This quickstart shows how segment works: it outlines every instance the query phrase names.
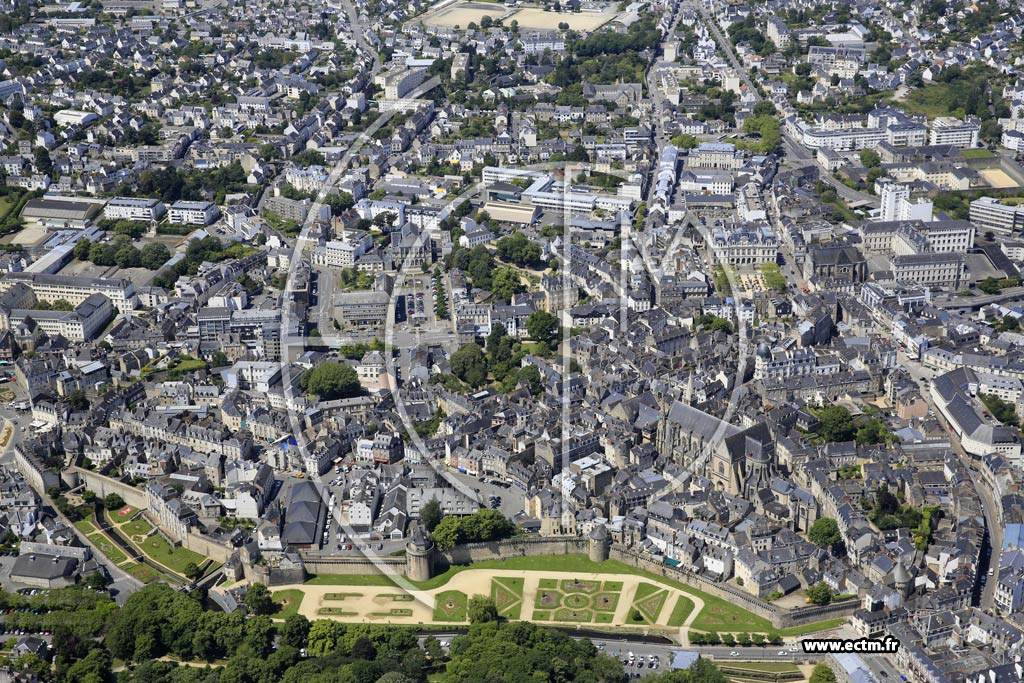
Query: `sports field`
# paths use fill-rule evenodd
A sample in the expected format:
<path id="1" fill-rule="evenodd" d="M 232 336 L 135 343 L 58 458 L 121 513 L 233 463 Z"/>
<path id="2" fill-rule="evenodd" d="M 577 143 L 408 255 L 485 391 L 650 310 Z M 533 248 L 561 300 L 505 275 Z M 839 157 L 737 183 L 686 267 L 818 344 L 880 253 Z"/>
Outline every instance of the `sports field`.
<path id="1" fill-rule="evenodd" d="M 507 27 L 513 20 L 517 22 L 520 28 L 531 30 L 546 30 L 555 28 L 560 23 L 568 24 L 571 29 L 580 32 L 592 32 L 617 17 L 617 12 L 613 10 L 605 12 L 551 12 L 538 7 L 508 8 L 502 4 L 487 2 L 460 1 L 448 3 L 442 3 L 416 19 L 424 24 L 443 27 L 465 29 L 472 23 L 480 25 L 485 16 L 494 21 L 502 20 Z"/>

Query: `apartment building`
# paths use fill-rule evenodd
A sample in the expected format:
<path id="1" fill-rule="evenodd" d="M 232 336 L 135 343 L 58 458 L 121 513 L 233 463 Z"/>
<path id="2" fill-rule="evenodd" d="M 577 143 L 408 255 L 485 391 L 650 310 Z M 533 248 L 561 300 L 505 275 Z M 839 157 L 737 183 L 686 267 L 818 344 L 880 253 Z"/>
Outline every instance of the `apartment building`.
<path id="1" fill-rule="evenodd" d="M 115 197 L 108 202 L 103 212 L 104 218 L 114 220 L 126 220 L 147 222 L 160 220 L 167 213 L 167 208 L 161 200 L 154 199 L 125 197 Z"/>
<path id="2" fill-rule="evenodd" d="M 952 145 L 962 148 L 972 148 L 978 146 L 980 135 L 980 123 L 976 118 L 972 117 L 962 120 L 952 117 L 938 117 L 929 122 L 929 145 Z"/>
<path id="3" fill-rule="evenodd" d="M 133 284 L 127 279 L 109 279 L 41 273 L 16 272 L 4 274 L 0 281 L 0 293 L 5 292 L 18 283 L 23 283 L 31 288 L 38 300 L 52 303 L 62 299 L 75 306 L 84 302 L 93 294 L 100 293 L 107 297 L 120 313 L 130 312 L 136 308 L 138 301 Z"/>
<path id="4" fill-rule="evenodd" d="M 969 217 L 971 222 L 981 231 L 992 231 L 1002 235 L 1019 234 L 1024 230 L 1024 205 L 1011 206 L 1002 204 L 998 198 L 990 197 L 980 197 L 970 203 Z"/>
<path id="5" fill-rule="evenodd" d="M 210 202 L 179 201 L 172 204 L 168 212 L 168 219 L 171 224 L 182 225 L 194 225 L 205 226 L 211 224 L 220 215 L 217 206 Z"/>

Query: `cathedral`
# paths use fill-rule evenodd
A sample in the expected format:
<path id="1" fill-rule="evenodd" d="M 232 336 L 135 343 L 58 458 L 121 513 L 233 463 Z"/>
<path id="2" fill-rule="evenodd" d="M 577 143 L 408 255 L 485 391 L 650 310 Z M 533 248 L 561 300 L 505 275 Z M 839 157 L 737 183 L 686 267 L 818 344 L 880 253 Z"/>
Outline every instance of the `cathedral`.
<path id="1" fill-rule="evenodd" d="M 766 423 L 762 422 L 746 428 L 741 428 L 677 400 L 659 426 L 658 447 L 662 454 L 671 456 L 675 462 L 709 478 L 717 489 L 753 500 L 757 491 L 766 488 L 776 474 L 775 465 L 774 440 Z"/>

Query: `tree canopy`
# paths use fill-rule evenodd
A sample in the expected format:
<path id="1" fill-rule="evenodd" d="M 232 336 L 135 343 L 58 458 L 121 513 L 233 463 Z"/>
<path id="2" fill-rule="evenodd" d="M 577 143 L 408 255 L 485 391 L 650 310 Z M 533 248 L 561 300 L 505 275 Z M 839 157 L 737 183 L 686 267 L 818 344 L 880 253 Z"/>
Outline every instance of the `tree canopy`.
<path id="1" fill-rule="evenodd" d="M 300 379 L 300 385 L 303 390 L 318 397 L 322 400 L 331 400 L 350 397 L 358 394 L 360 390 L 360 383 L 356 372 L 350 365 L 334 362 L 326 362 L 304 372 Z"/>
<path id="2" fill-rule="evenodd" d="M 473 515 L 463 517 L 455 516 L 444 516 L 433 531 L 432 536 L 435 543 L 439 548 L 446 549 L 461 544 L 493 541 L 508 538 L 516 533 L 516 525 L 499 511 L 495 510 L 482 509 Z"/>

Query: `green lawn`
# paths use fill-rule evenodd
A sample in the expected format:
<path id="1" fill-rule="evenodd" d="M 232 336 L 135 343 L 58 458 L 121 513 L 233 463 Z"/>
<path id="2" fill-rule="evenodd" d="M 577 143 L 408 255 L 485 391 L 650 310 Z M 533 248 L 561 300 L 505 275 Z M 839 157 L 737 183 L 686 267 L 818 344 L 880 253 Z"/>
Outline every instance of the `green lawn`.
<path id="1" fill-rule="evenodd" d="M 655 624 L 662 609 L 668 597 L 669 591 L 656 585 L 641 582 L 637 587 L 629 615 L 630 622 L 642 621 L 651 624 Z M 638 613 L 642 617 L 640 620 L 634 618 Z"/>
<path id="2" fill-rule="evenodd" d="M 140 539 L 153 531 L 152 525 L 141 516 L 118 527 L 120 531 L 131 536 L 138 536 Z"/>
<path id="3" fill-rule="evenodd" d="M 962 116 L 962 112 L 957 113 L 959 105 L 953 87 L 947 83 L 931 83 L 912 91 L 905 97 L 894 102 L 908 113 L 917 113 L 925 115 L 930 119 L 938 117 L 951 115 Z"/>
<path id="4" fill-rule="evenodd" d="M 100 533 L 88 534 L 89 539 L 113 564 L 119 564 L 128 559 L 127 555 L 109 539 Z"/>
<path id="5" fill-rule="evenodd" d="M 137 544 L 146 555 L 156 562 L 182 575 L 186 566 L 190 563 L 200 565 L 205 561 L 205 557 L 197 553 L 182 547 L 172 547 L 161 535 L 155 535 Z"/>
<path id="6" fill-rule="evenodd" d="M 390 577 L 383 575 L 328 574 L 318 574 L 311 577 L 304 583 L 310 585 L 328 585 L 351 586 L 397 586 L 396 582 Z"/>
<path id="7" fill-rule="evenodd" d="M 125 571 L 146 584 L 156 582 L 164 577 L 159 572 L 145 564 L 137 563 L 133 563 L 120 567 Z"/>
<path id="8" fill-rule="evenodd" d="M 551 556 L 521 557 L 484 561 L 468 565 L 453 566 L 443 573 L 426 581 L 409 581 L 414 587 L 426 590 L 443 586 L 456 574 L 467 569 L 538 570 L 553 572 L 579 572 L 635 575 L 670 586 L 688 594 L 700 597 L 706 605 L 692 625 L 695 629 L 705 631 L 744 631 L 793 636 L 835 627 L 835 619 L 784 630 L 773 629 L 770 621 L 724 599 L 701 591 L 681 582 L 652 573 L 615 560 L 597 563 L 581 553 Z M 306 582 L 319 585 L 393 585 L 393 580 L 381 575 L 319 575 Z M 534 618 L 539 620 L 545 617 L 536 616 L 545 610 L 534 611 Z M 843 623 L 847 619 L 840 619 L 837 623 Z"/>
<path id="9" fill-rule="evenodd" d="M 524 579 L 519 577 L 493 577 L 491 583 L 491 596 L 495 601 L 500 616 L 510 619 L 519 619 L 521 614 L 524 583 Z"/>
<path id="10" fill-rule="evenodd" d="M 341 601 L 352 598 L 362 597 L 363 593 L 345 592 L 330 592 L 325 594 L 323 599 L 326 601 Z"/>
<path id="11" fill-rule="evenodd" d="M 84 534 L 88 535 L 96 532 L 95 526 L 89 520 L 84 519 L 73 522 L 74 527 Z"/>
<path id="12" fill-rule="evenodd" d="M 7 196 L 2 196 L 4 197 L 0 197 L 0 220 L 6 217 L 7 213 L 9 212 L 14 204 Z"/>
<path id="13" fill-rule="evenodd" d="M 300 590 L 296 589 L 289 589 L 275 592 L 272 595 L 273 600 L 280 607 L 275 617 L 284 619 L 297 613 L 305 594 Z"/>
<path id="14" fill-rule="evenodd" d="M 784 637 L 791 637 L 804 635 L 837 628 L 847 622 L 848 618 L 843 617 L 819 622 L 814 622 L 809 624 L 778 630 L 777 633 Z"/>
<path id="15" fill-rule="evenodd" d="M 668 621 L 668 626 L 681 627 L 692 612 L 694 608 L 694 603 L 688 598 L 684 596 L 679 596 L 674 606 Z"/>
<path id="16" fill-rule="evenodd" d="M 969 149 L 963 149 L 962 154 L 965 159 L 987 159 L 996 157 L 996 154 L 986 148 L 973 148 Z"/>
<path id="17" fill-rule="evenodd" d="M 422 589 L 436 588 L 445 584 L 456 574 L 470 568 L 484 568 L 530 570 L 543 570 L 555 572 L 578 572 L 624 574 L 635 575 L 662 582 L 684 592 L 701 597 L 705 603 L 705 608 L 692 625 L 698 630 L 715 631 L 743 630 L 758 631 L 770 634 L 776 632 L 769 621 L 723 599 L 703 592 L 677 581 L 657 575 L 615 560 L 597 563 L 580 553 L 553 556 L 517 557 L 500 560 L 488 560 L 471 565 L 451 567 L 445 572 L 427 581 L 410 583 Z"/>
<path id="18" fill-rule="evenodd" d="M 435 622 L 465 622 L 467 618 L 467 611 L 468 599 L 465 593 L 458 591 L 445 591 L 437 595 L 433 617 Z"/>
<path id="19" fill-rule="evenodd" d="M 762 661 L 754 662 L 736 662 L 729 661 L 721 663 L 723 667 L 736 670 L 742 670 L 754 672 L 779 673 L 789 673 L 799 671 L 798 667 L 792 662 L 766 662 Z"/>
<path id="20" fill-rule="evenodd" d="M 357 616 L 357 612 L 348 611 L 341 607 L 322 607 L 317 609 L 317 614 L 323 616 L 340 616 L 344 617 L 353 616 Z"/>

